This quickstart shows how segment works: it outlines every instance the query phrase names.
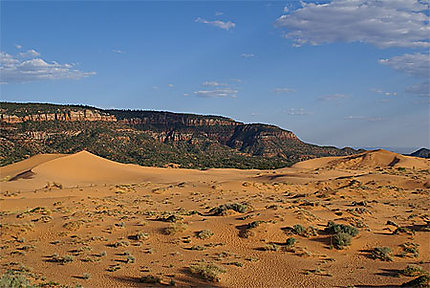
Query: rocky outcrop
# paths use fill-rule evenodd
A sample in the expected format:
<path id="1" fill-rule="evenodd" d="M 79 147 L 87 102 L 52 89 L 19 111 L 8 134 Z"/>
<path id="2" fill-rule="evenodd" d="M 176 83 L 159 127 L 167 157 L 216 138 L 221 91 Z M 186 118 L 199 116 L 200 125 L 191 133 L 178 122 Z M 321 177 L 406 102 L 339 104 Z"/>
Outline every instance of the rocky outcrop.
<path id="1" fill-rule="evenodd" d="M 22 123 L 22 122 L 33 121 L 39 122 L 46 121 L 104 121 L 109 122 L 118 121 L 114 115 L 104 114 L 99 113 L 99 112 L 87 109 L 76 111 L 60 111 L 53 113 L 42 113 L 26 115 L 21 117 L 16 115 L 0 114 L 0 121 L 11 124 Z"/>

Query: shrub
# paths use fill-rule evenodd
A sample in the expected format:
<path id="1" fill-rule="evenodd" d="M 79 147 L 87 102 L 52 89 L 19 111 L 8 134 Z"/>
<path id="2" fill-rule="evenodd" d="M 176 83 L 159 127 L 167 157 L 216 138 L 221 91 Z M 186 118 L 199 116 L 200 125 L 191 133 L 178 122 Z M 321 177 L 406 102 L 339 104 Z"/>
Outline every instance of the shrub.
<path id="1" fill-rule="evenodd" d="M 352 236 L 350 234 L 342 232 L 340 232 L 332 236 L 332 242 L 333 246 L 337 249 L 342 249 L 345 247 L 350 245 L 352 240 Z"/>
<path id="2" fill-rule="evenodd" d="M 219 276 L 221 273 L 225 273 L 226 271 L 220 267 L 216 265 L 208 263 L 209 264 L 194 264 L 189 267 L 189 270 L 191 273 L 196 275 L 203 279 L 214 282 L 219 282 L 220 280 Z"/>
<path id="3" fill-rule="evenodd" d="M 383 261 L 392 261 L 392 255 L 391 257 L 392 251 L 389 247 L 376 247 L 371 251 L 371 255 L 373 259 L 379 259 Z"/>
<path id="4" fill-rule="evenodd" d="M 399 245 L 402 247 L 403 251 L 400 256 L 405 257 L 415 257 L 415 258 L 419 256 L 419 249 L 418 251 L 419 244 L 414 243 L 410 242 L 403 243 L 405 244 Z"/>
<path id="5" fill-rule="evenodd" d="M 400 271 L 401 274 L 405 276 L 411 277 L 418 276 L 424 274 L 425 274 L 425 272 L 422 267 L 417 265 L 412 264 L 408 264 L 406 268 Z"/>
<path id="6" fill-rule="evenodd" d="M 291 237 L 286 240 L 286 245 L 290 248 L 294 246 L 297 241 L 295 238 Z"/>
<path id="7" fill-rule="evenodd" d="M 149 237 L 148 233 L 140 232 L 138 232 L 138 233 L 134 235 L 130 235 L 128 238 L 132 240 L 145 240 L 149 238 Z"/>
<path id="8" fill-rule="evenodd" d="M 428 275 L 422 275 L 410 281 L 406 282 L 401 285 L 401 287 L 420 288 L 426 288 L 430 287 L 430 276 Z"/>
<path id="9" fill-rule="evenodd" d="M 278 245 L 274 243 L 268 243 L 270 244 L 266 244 L 263 248 L 264 251 L 278 251 L 279 249 L 279 245 Z"/>
<path id="10" fill-rule="evenodd" d="M 359 232 L 358 233 L 358 229 L 352 226 L 348 225 L 341 224 L 337 224 L 331 221 L 329 221 L 324 231 L 329 234 L 344 233 L 351 235 L 353 237 L 357 236 Z"/>
<path id="11" fill-rule="evenodd" d="M 298 235 L 302 235 L 305 231 L 305 227 L 299 224 L 295 224 L 297 225 L 294 225 L 292 230 L 293 232 L 294 233 Z"/>
<path id="12" fill-rule="evenodd" d="M 231 203 L 229 204 L 224 204 L 217 207 L 213 208 L 208 212 L 211 214 L 217 216 L 224 216 L 228 214 L 228 210 L 232 210 L 237 212 L 240 213 L 245 213 L 248 209 L 248 204 L 244 203 Z"/>
<path id="13" fill-rule="evenodd" d="M 3 274 L 1 278 L 0 279 L 0 288 L 27 288 L 34 287 L 34 286 L 30 284 L 29 280 L 24 277 L 21 275 L 16 275 L 11 272 L 6 272 L 8 273 Z"/>
<path id="14" fill-rule="evenodd" d="M 201 231 L 200 231 L 196 233 L 196 237 L 197 237 L 201 239 L 207 239 L 214 235 L 214 233 L 212 231 L 208 230 L 203 230 Z"/>
<path id="15" fill-rule="evenodd" d="M 178 223 L 173 223 L 168 227 L 164 228 L 163 233 L 167 235 L 173 235 L 177 233 L 185 231 L 187 229 L 187 225 L 186 224 L 181 222 L 176 222 Z"/>
<path id="16" fill-rule="evenodd" d="M 315 227 L 310 226 L 307 228 L 299 224 L 297 224 L 292 227 L 293 228 L 289 228 L 291 232 L 295 234 L 300 236 L 305 237 L 317 236 L 318 234 L 317 229 L 313 228 Z"/>
<path id="17" fill-rule="evenodd" d="M 87 273 L 83 273 L 82 278 L 83 279 L 87 280 L 91 278 L 91 274 Z"/>
<path id="18" fill-rule="evenodd" d="M 150 275 L 147 275 L 143 276 L 138 280 L 142 283 L 154 284 L 158 284 L 161 283 L 161 278 L 158 276 Z"/>

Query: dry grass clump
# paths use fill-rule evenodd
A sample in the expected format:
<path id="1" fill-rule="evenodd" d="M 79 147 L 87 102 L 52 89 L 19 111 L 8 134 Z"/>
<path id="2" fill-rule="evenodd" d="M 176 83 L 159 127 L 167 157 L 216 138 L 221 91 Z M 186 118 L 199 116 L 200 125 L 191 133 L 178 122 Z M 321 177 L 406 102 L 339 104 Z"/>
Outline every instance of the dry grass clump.
<path id="1" fill-rule="evenodd" d="M 193 274 L 203 279 L 214 282 L 219 282 L 220 280 L 219 275 L 226 272 L 224 269 L 214 264 L 208 263 L 202 263 L 198 264 L 194 264 L 189 267 L 189 271 Z"/>
<path id="2" fill-rule="evenodd" d="M 57 254 L 53 254 L 48 261 L 57 263 L 64 264 L 70 263 L 74 261 L 74 257 L 71 255 L 66 255 L 62 257 Z"/>
<path id="3" fill-rule="evenodd" d="M 165 228 L 164 227 L 163 233 L 166 235 L 174 235 L 181 232 L 184 232 L 187 228 L 188 227 L 187 224 L 180 222 L 176 222 L 178 223 L 173 223 L 169 226 Z"/>
<path id="4" fill-rule="evenodd" d="M 419 249 L 418 251 L 419 244 L 410 242 L 406 242 L 406 243 L 400 245 L 400 246 L 403 250 L 401 254 L 398 256 L 405 257 L 412 257 L 417 258 L 419 255 Z"/>
<path id="5" fill-rule="evenodd" d="M 208 239 L 214 235 L 214 233 L 210 230 L 206 229 L 201 231 L 200 231 L 196 233 L 196 237 L 200 239 Z"/>
<path id="6" fill-rule="evenodd" d="M 278 251 L 280 248 L 280 246 L 274 243 L 269 243 L 265 245 L 262 249 L 262 250 L 267 251 Z"/>
<path id="7" fill-rule="evenodd" d="M 70 231 L 75 231 L 79 230 L 82 226 L 83 225 L 83 221 L 79 220 L 75 221 L 66 222 L 63 226 L 63 227 Z"/>
<path id="8" fill-rule="evenodd" d="M 132 240 L 145 240 L 149 239 L 149 234 L 147 233 L 141 232 L 139 232 L 133 235 L 130 235 L 128 238 Z"/>
<path id="9" fill-rule="evenodd" d="M 371 252 L 371 257 L 374 259 L 379 259 L 383 261 L 393 261 L 392 256 L 392 250 L 388 247 L 375 247 Z"/>
<path id="10" fill-rule="evenodd" d="M 408 264 L 406 268 L 400 271 L 400 275 L 401 274 L 408 277 L 415 277 L 420 275 L 427 274 L 427 272 L 420 266 L 412 264 Z"/>
<path id="11" fill-rule="evenodd" d="M 152 284 L 160 284 L 162 280 L 159 276 L 151 275 L 144 275 L 146 276 L 142 276 L 139 280 L 139 282 L 143 283 Z"/>
<path id="12" fill-rule="evenodd" d="M 209 211 L 210 214 L 216 216 L 223 216 L 228 215 L 228 211 L 231 210 L 239 213 L 243 213 L 247 212 L 249 208 L 248 204 L 244 203 L 230 203 L 228 204 L 223 204 L 217 207 L 213 208 Z"/>
<path id="13" fill-rule="evenodd" d="M 354 237 L 359 233 L 358 229 L 352 226 L 348 225 L 341 224 L 337 224 L 331 221 L 329 221 L 326 228 L 325 227 L 324 231 L 329 234 L 332 234 L 331 241 L 332 245 L 337 249 L 343 249 L 348 246 L 351 245 L 352 239 Z"/>

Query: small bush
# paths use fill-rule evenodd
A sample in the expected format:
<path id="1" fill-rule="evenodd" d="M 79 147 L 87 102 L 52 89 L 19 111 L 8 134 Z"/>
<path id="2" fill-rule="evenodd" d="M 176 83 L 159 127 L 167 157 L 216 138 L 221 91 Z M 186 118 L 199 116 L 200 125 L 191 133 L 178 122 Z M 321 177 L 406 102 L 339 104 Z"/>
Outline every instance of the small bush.
<path id="1" fill-rule="evenodd" d="M 232 203 L 228 204 L 224 204 L 217 207 L 213 208 L 209 211 L 210 214 L 216 216 L 223 216 L 227 215 L 229 210 L 232 210 L 239 213 L 243 213 L 247 212 L 248 208 L 249 208 L 247 204 L 245 203 Z"/>
<path id="2" fill-rule="evenodd" d="M 143 276 L 138 280 L 142 283 L 154 284 L 158 284 L 161 283 L 161 278 L 159 276 L 151 275 L 147 275 Z"/>
<path id="3" fill-rule="evenodd" d="M 377 247 L 372 250 L 371 255 L 373 259 L 379 259 L 383 261 L 392 261 L 392 250 L 388 247 Z"/>
<path id="4" fill-rule="evenodd" d="M 187 225 L 186 224 L 181 222 L 176 222 L 178 223 L 173 223 L 168 227 L 164 228 L 163 233 L 167 235 L 174 235 L 174 234 L 182 232 L 186 230 L 187 229 Z"/>
<path id="5" fill-rule="evenodd" d="M 351 235 L 353 237 L 357 236 L 359 232 L 358 233 L 358 229 L 352 226 L 348 225 L 341 224 L 337 224 L 331 221 L 329 221 L 324 231 L 329 234 L 344 233 Z"/>
<path id="6" fill-rule="evenodd" d="M 408 277 L 412 277 L 421 275 L 426 273 L 421 266 L 416 265 L 412 264 L 408 264 L 406 268 L 400 271 L 401 274 Z"/>
<path id="7" fill-rule="evenodd" d="M 406 282 L 401 285 L 401 287 L 418 288 L 426 288 L 430 287 L 430 276 L 428 275 L 422 275 L 410 281 Z"/>
<path id="8" fill-rule="evenodd" d="M 315 227 L 310 226 L 307 228 L 299 224 L 297 224 L 292 227 L 293 228 L 289 228 L 291 232 L 295 234 L 300 236 L 305 237 L 317 236 L 318 234 L 317 229 L 313 228 Z"/>
<path id="9" fill-rule="evenodd" d="M 1 278 L 0 279 L 0 288 L 26 288 L 35 287 L 31 285 L 30 286 L 30 281 L 21 275 L 15 275 L 11 272 L 6 272 L 8 273 L 3 274 Z"/>
<path id="10" fill-rule="evenodd" d="M 398 227 L 395 231 L 394 229 L 393 235 L 405 234 L 410 235 L 415 235 L 415 232 L 414 231 L 409 229 L 410 228 L 402 227 Z"/>
<path id="11" fill-rule="evenodd" d="M 402 247 L 403 251 L 400 256 L 403 257 L 413 257 L 415 258 L 419 256 L 419 249 L 418 251 L 419 244 L 414 243 L 410 242 L 403 243 L 405 244 L 399 245 Z"/>
<path id="12" fill-rule="evenodd" d="M 149 239 L 149 235 L 148 233 L 140 232 L 139 232 L 134 235 L 130 235 L 128 238 L 132 240 L 145 240 Z"/>
<path id="13" fill-rule="evenodd" d="M 270 244 L 266 244 L 263 248 L 264 251 L 278 251 L 280 247 L 278 247 L 280 246 L 274 243 L 268 243 Z"/>
<path id="14" fill-rule="evenodd" d="M 214 235 L 214 233 L 212 231 L 208 230 L 203 230 L 201 231 L 200 231 L 196 233 L 196 237 L 200 238 L 201 239 L 208 239 Z"/>
<path id="15" fill-rule="evenodd" d="M 91 274 L 87 273 L 83 273 L 82 278 L 83 279 L 87 280 L 91 278 Z"/>
<path id="16" fill-rule="evenodd" d="M 220 280 L 219 275 L 226 272 L 225 270 L 218 266 L 213 264 L 194 264 L 189 267 L 189 270 L 191 273 L 196 275 L 203 279 L 214 282 L 219 282 Z"/>
<path id="17" fill-rule="evenodd" d="M 347 246 L 351 245 L 352 237 L 350 234 L 342 232 L 338 233 L 333 236 L 332 237 L 332 242 L 333 246 L 337 249 L 342 249 L 346 247 Z"/>
<path id="18" fill-rule="evenodd" d="M 290 248 L 294 246 L 297 241 L 295 238 L 291 237 L 286 240 L 286 245 Z"/>

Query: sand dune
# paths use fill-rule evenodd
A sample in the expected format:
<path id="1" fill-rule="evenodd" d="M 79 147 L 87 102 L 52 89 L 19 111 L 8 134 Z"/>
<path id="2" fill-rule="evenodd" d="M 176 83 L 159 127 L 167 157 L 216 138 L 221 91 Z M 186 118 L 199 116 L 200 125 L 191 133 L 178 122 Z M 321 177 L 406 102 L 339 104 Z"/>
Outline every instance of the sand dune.
<path id="1" fill-rule="evenodd" d="M 6 177 L 12 178 L 20 174 L 30 170 L 39 165 L 52 160 L 66 156 L 66 154 L 39 154 L 24 160 L 4 167 L 0 167 L 0 178 L 2 179 Z"/>
<path id="2" fill-rule="evenodd" d="M 313 169 L 353 169 L 351 170 L 364 169 L 387 168 L 396 168 L 421 169 L 428 169 L 430 166 L 430 161 L 426 159 L 402 155 L 381 149 L 382 150 L 376 150 L 368 151 L 355 155 L 340 157 L 329 157 L 314 159 L 298 163 L 292 166 L 296 168 Z"/>

